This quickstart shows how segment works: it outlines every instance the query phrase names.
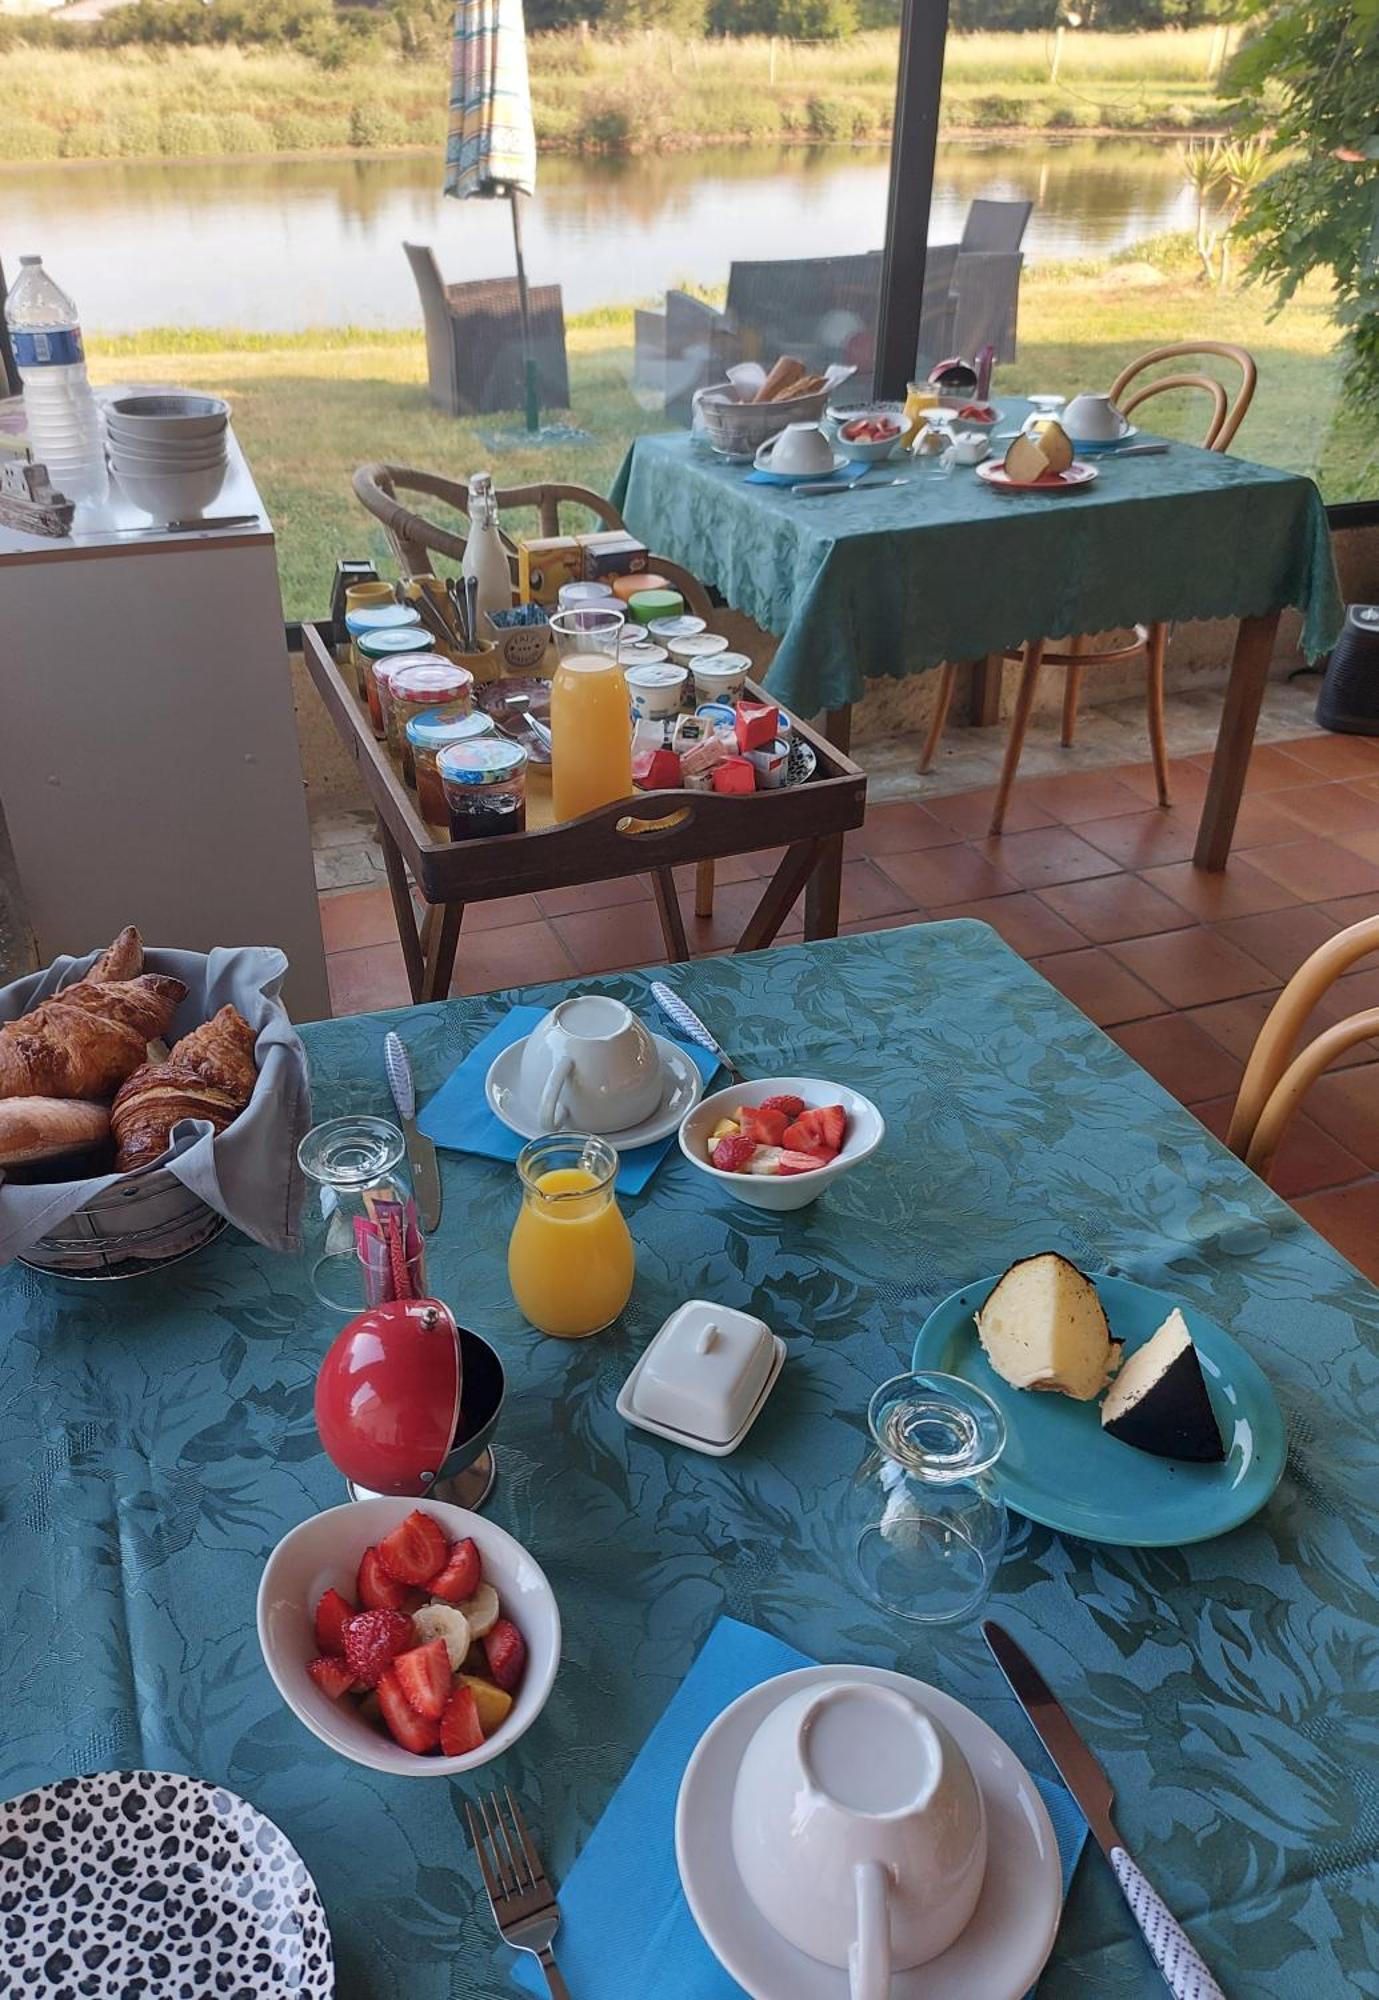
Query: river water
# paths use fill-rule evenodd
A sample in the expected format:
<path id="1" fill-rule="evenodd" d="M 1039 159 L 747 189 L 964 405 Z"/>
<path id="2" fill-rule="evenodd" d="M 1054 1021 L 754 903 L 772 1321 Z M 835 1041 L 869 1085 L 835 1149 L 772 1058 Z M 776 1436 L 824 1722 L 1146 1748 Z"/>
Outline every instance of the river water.
<path id="1" fill-rule="evenodd" d="M 443 200 L 436 158 L 396 156 L 141 162 L 9 170 L 0 175 L 0 255 L 12 266 L 21 252 L 38 251 L 78 300 L 87 330 L 111 334 L 156 326 L 213 326 L 278 332 L 320 326 L 405 327 L 420 317 L 402 240 L 432 242 L 447 280 L 503 275 L 513 268 L 506 204 Z M 562 284 L 566 313 L 653 298 L 677 283 L 723 284 L 732 258 L 816 256 L 879 247 L 885 226 L 887 149 L 739 147 L 626 160 L 546 158 L 526 225 L 528 268 L 534 280 Z M 1190 226 L 1192 205 L 1170 145 L 1128 140 L 1040 140 L 1020 143 L 949 143 L 939 156 L 930 240 L 953 241 L 973 196 L 1024 197 L 1036 202 L 1024 248 L 1031 260 L 1102 255 L 1157 232 Z"/>

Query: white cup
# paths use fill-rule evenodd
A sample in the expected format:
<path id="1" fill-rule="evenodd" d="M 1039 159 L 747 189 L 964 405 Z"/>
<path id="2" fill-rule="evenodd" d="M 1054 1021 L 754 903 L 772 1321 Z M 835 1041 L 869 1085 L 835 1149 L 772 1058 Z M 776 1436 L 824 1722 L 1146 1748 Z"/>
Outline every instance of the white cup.
<path id="1" fill-rule="evenodd" d="M 974 466 L 989 457 L 991 448 L 989 438 L 982 432 L 954 432 L 940 459 L 941 465 L 946 469 L 953 465 Z"/>
<path id="2" fill-rule="evenodd" d="M 798 1949 L 825 1964 L 848 1969 L 851 2000 L 888 2000 L 892 1972 L 928 1963 L 952 1944 L 973 1917 L 988 1857 L 985 1806 L 969 1765 L 951 1735 L 906 1693 L 849 1676 L 842 1668 L 836 1681 L 809 1686 L 786 1698 L 764 1718 L 743 1755 L 734 1791 L 730 1828 L 734 1857 L 745 1888 L 766 1922 Z"/>
<path id="3" fill-rule="evenodd" d="M 760 469 L 796 476 L 805 476 L 831 471 L 835 461 L 835 450 L 832 442 L 817 422 L 796 422 L 788 425 L 772 439 L 763 445 L 757 455 L 757 464 Z"/>
<path id="4" fill-rule="evenodd" d="M 1074 397 L 1063 409 L 1061 424 L 1071 439 L 1095 442 L 1111 442 L 1124 435 L 1129 426 L 1126 418 L 1112 402 L 1108 393 L 1083 393 Z"/>
<path id="5" fill-rule="evenodd" d="M 665 1088 L 660 1056 L 650 1032 L 624 1004 L 607 996 L 579 994 L 558 1004 L 529 1035 L 520 1063 L 519 1086 L 524 1106 L 545 1133 L 569 1129 L 598 1134 L 617 1133 L 649 1117 L 660 1102 Z"/>
<path id="6" fill-rule="evenodd" d="M 634 665 L 626 670 L 625 681 L 628 688 L 633 716 L 637 720 L 660 720 L 675 716 L 678 712 L 689 675 L 685 666 L 654 662 Z"/>

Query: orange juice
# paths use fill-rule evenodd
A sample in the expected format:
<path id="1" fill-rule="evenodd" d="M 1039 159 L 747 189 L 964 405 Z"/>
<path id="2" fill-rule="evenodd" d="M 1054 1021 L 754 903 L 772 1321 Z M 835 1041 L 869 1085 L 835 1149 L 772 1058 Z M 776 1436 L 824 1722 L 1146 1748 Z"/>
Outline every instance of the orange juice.
<path id="1" fill-rule="evenodd" d="M 632 794 L 630 705 L 623 670 L 615 658 L 591 653 L 560 659 L 552 684 L 551 707 L 553 815 L 558 822 L 571 819 Z"/>
<path id="2" fill-rule="evenodd" d="M 574 1137 L 536 1140 L 524 1149 L 518 1163 L 524 1198 L 509 1244 L 509 1276 L 515 1301 L 530 1323 L 544 1333 L 563 1338 L 581 1338 L 605 1328 L 623 1309 L 631 1293 L 635 1266 L 634 1245 L 613 1194 L 613 1178 L 617 1169 L 617 1153 L 602 1140 Z"/>

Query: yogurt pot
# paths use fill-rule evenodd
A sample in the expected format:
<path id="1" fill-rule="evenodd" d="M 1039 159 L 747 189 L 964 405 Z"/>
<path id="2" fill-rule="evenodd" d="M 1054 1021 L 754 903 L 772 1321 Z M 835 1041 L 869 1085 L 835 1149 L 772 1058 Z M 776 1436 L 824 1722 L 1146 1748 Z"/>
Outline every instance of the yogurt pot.
<path id="1" fill-rule="evenodd" d="M 723 701 L 699 702 L 695 713 L 711 726 L 725 726 L 730 729 L 735 728 L 735 709 L 731 702 Z"/>
<path id="2" fill-rule="evenodd" d="M 689 675 L 687 668 L 668 663 L 633 664 L 626 670 L 625 679 L 630 695 L 632 713 L 635 719 L 657 721 L 673 717 L 678 713 Z"/>
<path id="3" fill-rule="evenodd" d="M 723 650 L 711 655 L 702 655 L 692 660 L 696 702 L 732 704 L 742 698 L 752 663 L 747 655 Z"/>
<path id="4" fill-rule="evenodd" d="M 605 604 L 614 599 L 614 594 L 609 584 L 597 581 L 576 581 L 562 584 L 558 591 L 558 608 L 562 610 Z"/>
<path id="5" fill-rule="evenodd" d="M 706 629 L 706 620 L 690 614 L 653 619 L 647 628 L 651 639 L 668 646 L 675 640 L 702 634 Z"/>
<path id="6" fill-rule="evenodd" d="M 729 649 L 729 642 L 725 636 L 706 632 L 689 634 L 668 642 L 670 658 L 678 664 L 692 667 L 704 658 L 725 652 Z"/>
<path id="7" fill-rule="evenodd" d="M 779 737 L 768 747 L 746 752 L 747 759 L 755 769 L 760 787 L 768 789 L 777 789 L 785 782 L 790 754 L 790 745 L 784 737 Z"/>
<path id="8" fill-rule="evenodd" d="M 663 646 L 648 644 L 629 643 L 624 639 L 620 648 L 620 658 L 625 667 L 638 667 L 665 663 L 669 657 L 667 649 Z"/>

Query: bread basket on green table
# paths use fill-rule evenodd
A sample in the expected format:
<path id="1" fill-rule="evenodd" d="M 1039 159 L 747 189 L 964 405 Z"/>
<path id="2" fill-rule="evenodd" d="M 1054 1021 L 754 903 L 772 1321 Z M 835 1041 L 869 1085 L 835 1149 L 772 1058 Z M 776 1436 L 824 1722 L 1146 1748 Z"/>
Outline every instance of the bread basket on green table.
<path id="1" fill-rule="evenodd" d="M 733 457 L 754 457 L 761 445 L 793 422 L 818 422 L 831 393 L 828 383 L 811 393 L 761 402 L 743 401 L 730 381 L 710 385 L 698 392 L 694 402 L 712 446 Z"/>

